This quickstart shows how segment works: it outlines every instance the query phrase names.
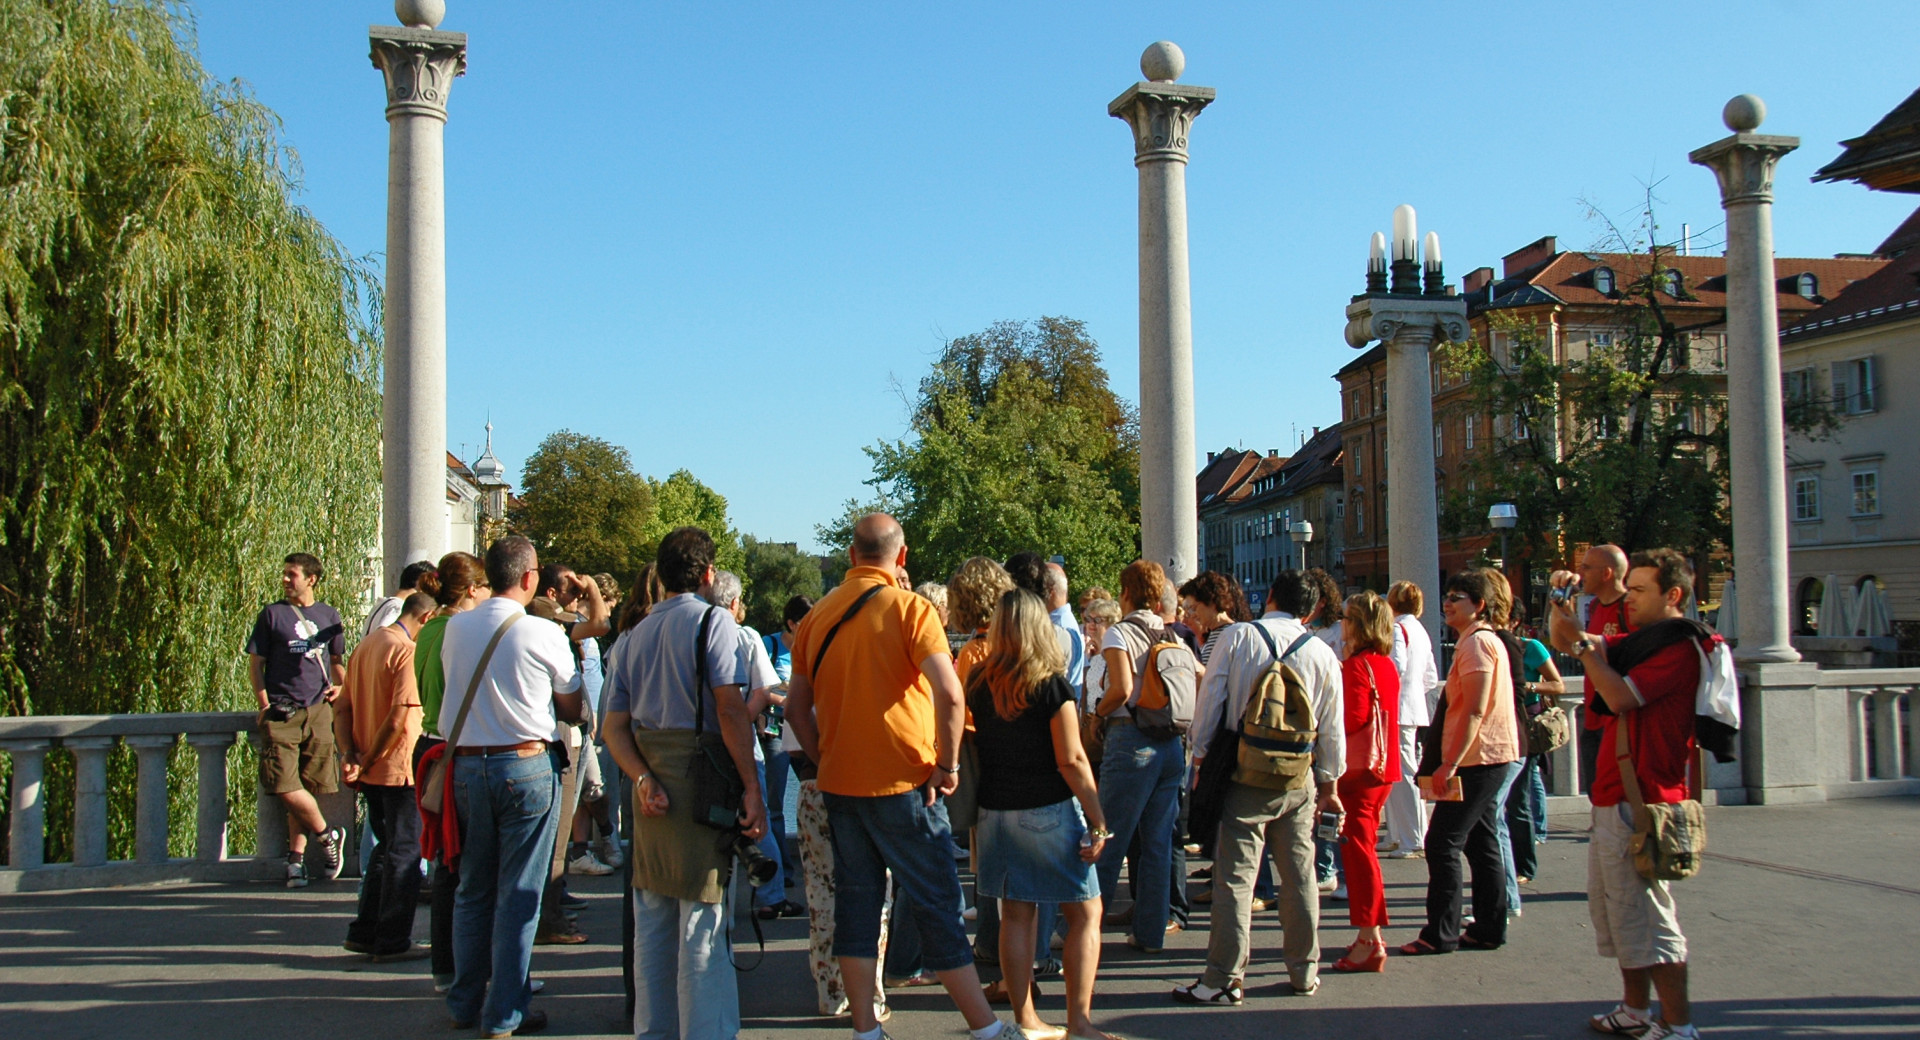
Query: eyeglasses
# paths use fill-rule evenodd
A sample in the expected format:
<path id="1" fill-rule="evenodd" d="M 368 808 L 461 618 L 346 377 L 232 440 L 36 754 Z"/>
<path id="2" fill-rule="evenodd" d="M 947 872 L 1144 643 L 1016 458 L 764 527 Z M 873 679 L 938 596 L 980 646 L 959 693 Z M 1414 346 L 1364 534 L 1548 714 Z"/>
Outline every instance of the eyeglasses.
<path id="1" fill-rule="evenodd" d="M 1452 603 L 1461 602 L 1471 602 L 1471 597 L 1464 593 L 1454 592 L 1444 596 L 1444 602 Z"/>

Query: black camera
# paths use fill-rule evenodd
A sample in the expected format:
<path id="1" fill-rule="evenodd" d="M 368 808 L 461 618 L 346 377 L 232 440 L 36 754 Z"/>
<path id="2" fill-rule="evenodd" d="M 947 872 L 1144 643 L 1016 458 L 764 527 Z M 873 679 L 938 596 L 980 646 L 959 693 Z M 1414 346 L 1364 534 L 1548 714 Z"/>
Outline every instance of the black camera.
<path id="1" fill-rule="evenodd" d="M 1581 582 L 1577 579 L 1549 591 L 1549 599 L 1556 603 L 1566 603 L 1575 599 L 1581 592 Z"/>
<path id="2" fill-rule="evenodd" d="M 720 838 L 719 845 L 721 851 L 731 853 L 741 862 L 746 879 L 755 887 L 771 882 L 779 870 L 779 864 L 760 850 L 757 843 L 736 829 L 723 833 Z"/>

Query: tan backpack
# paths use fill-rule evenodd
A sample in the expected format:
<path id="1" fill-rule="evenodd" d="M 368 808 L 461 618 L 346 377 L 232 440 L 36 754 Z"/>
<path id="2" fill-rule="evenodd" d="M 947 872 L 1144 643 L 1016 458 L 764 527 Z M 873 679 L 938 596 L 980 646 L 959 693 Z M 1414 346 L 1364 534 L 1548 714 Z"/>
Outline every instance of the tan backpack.
<path id="1" fill-rule="evenodd" d="M 1253 626 L 1267 644 L 1275 659 L 1256 681 L 1241 721 L 1234 782 L 1272 790 L 1295 790 L 1310 785 L 1313 754 L 1317 735 L 1315 715 L 1301 675 L 1285 662 L 1298 648 L 1315 637 L 1306 631 L 1281 654 L 1266 627 L 1254 621 Z"/>

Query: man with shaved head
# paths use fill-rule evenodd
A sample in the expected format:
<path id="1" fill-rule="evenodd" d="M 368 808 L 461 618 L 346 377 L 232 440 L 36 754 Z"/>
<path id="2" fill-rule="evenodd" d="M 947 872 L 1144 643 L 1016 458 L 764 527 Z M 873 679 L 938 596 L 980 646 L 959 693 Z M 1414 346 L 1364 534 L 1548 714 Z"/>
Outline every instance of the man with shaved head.
<path id="1" fill-rule="evenodd" d="M 1588 548 L 1577 566 L 1582 589 L 1587 595 L 1580 607 L 1583 628 L 1588 634 L 1605 637 L 1625 635 L 1634 630 L 1627 615 L 1625 578 L 1628 572 L 1628 557 L 1619 546 L 1604 543 Z M 1585 722 L 1577 742 L 1581 791 L 1587 792 L 1597 771 L 1603 718 L 1593 713 L 1586 713 Z"/>
<path id="2" fill-rule="evenodd" d="M 817 785 L 826 802 L 832 839 L 836 896 L 833 948 L 840 965 L 856 1038 L 881 1040 L 876 1003 L 879 942 L 889 869 L 922 935 L 924 965 L 935 973 L 965 1018 L 974 1040 L 1021 1038 L 1019 1028 L 996 1019 L 981 989 L 962 917 L 964 904 L 943 797 L 957 789 L 964 697 L 937 609 L 903 585 L 908 547 L 897 520 L 876 512 L 858 520 L 850 548 L 850 568 L 842 584 L 822 598 L 794 632 L 787 708 L 789 723 L 805 754 L 818 765 Z"/>

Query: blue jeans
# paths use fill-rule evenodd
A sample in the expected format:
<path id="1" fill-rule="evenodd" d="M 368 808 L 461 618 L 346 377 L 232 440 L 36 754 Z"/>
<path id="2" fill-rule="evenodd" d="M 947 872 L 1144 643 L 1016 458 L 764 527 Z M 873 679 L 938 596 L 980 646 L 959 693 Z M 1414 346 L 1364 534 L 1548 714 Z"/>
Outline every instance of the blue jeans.
<path id="1" fill-rule="evenodd" d="M 454 981 L 446 998 L 455 1022 L 479 1022 L 488 1032 L 510 1032 L 519 1026 L 531 997 L 528 973 L 535 929 L 556 839 L 560 782 L 546 753 L 525 757 L 511 754 L 456 756 L 452 772 L 457 810 L 464 837 L 453 917 Z"/>
<path id="2" fill-rule="evenodd" d="M 1522 771 L 1509 795 L 1505 814 L 1509 833 L 1509 843 L 1515 876 L 1537 877 L 1538 865 L 1537 843 L 1545 839 L 1544 786 L 1539 756 L 1522 759 Z"/>
<path id="3" fill-rule="evenodd" d="M 1110 905 L 1118 891 L 1119 872 L 1130 845 L 1139 836 L 1138 876 L 1131 935 L 1141 947 L 1163 947 L 1169 917 L 1173 835 L 1178 808 L 1178 792 L 1187 772 L 1183 742 L 1178 736 L 1154 741 L 1129 723 L 1120 722 L 1109 727 L 1099 781 L 1102 805 L 1114 837 L 1106 843 L 1097 868 L 1103 900 Z"/>
<path id="4" fill-rule="evenodd" d="M 637 1040 L 733 1040 L 739 1032 L 740 1022 L 737 975 L 732 963 L 725 904 L 677 900 L 638 888 L 634 892 L 634 1035 Z"/>
<path id="5" fill-rule="evenodd" d="M 1526 796 L 1518 781 L 1531 759 L 1524 759 L 1514 764 L 1511 777 L 1500 794 L 1496 809 L 1495 827 L 1500 845 L 1509 912 L 1520 912 L 1521 900 L 1514 846 L 1515 833 L 1510 823 L 1510 807 Z M 1531 852 L 1531 832 L 1522 835 Z"/>
<path id="6" fill-rule="evenodd" d="M 877 958 L 889 869 L 895 886 L 906 895 L 921 938 L 924 966 L 935 973 L 965 967 L 974 962 L 963 922 L 964 899 L 952 850 L 951 830 L 943 800 L 927 806 L 921 789 L 894 795 L 860 797 L 823 793 L 831 830 L 836 894 L 833 952 L 836 957 Z"/>
<path id="7" fill-rule="evenodd" d="M 768 825 L 765 833 L 757 843 L 759 850 L 777 865 L 771 880 L 755 889 L 754 902 L 756 906 L 771 906 L 785 901 L 784 823 L 783 819 L 784 777 L 781 791 L 776 795 L 768 785 L 769 776 L 773 775 L 775 764 L 770 753 L 767 761 L 755 763 L 760 774 L 759 779 L 768 812 Z M 779 772 L 784 773 L 788 767 L 788 756 L 783 753 L 779 757 Z"/>

